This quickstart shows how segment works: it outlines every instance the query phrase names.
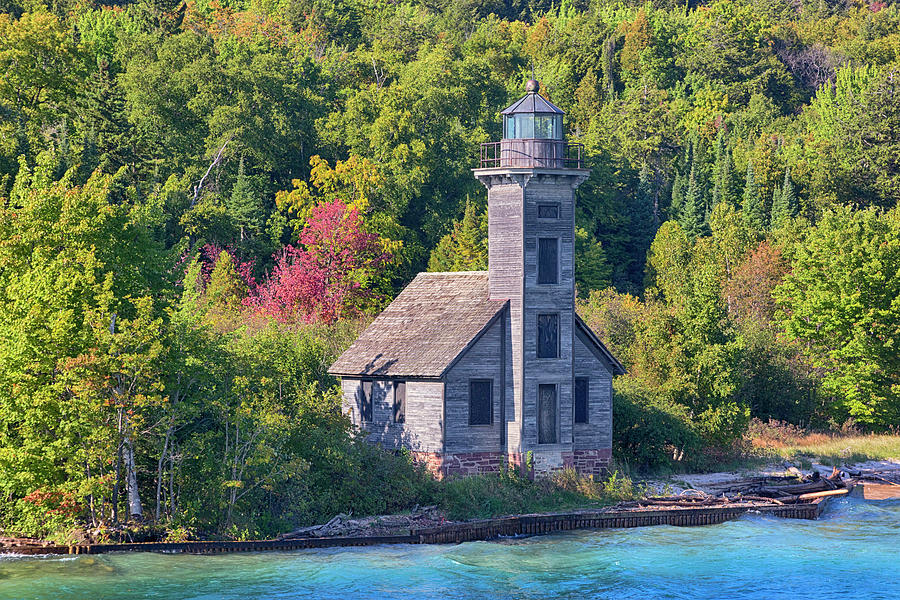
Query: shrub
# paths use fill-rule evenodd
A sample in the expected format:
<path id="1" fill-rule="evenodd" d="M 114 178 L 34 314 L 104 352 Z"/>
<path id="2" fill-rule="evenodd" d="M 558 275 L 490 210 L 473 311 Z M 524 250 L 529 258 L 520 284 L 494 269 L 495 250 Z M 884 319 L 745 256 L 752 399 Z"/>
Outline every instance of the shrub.
<path id="1" fill-rule="evenodd" d="M 694 458 L 701 447 L 701 438 L 686 409 L 681 405 L 654 398 L 637 386 L 629 386 L 627 378 L 618 378 L 613 400 L 613 453 L 618 462 L 643 470 L 664 467 L 671 467 L 676 463 Z"/>

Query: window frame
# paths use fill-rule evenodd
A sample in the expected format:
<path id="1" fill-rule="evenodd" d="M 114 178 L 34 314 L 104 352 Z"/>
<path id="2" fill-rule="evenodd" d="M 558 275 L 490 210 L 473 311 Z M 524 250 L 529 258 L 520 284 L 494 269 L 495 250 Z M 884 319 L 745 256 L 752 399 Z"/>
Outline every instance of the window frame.
<path id="1" fill-rule="evenodd" d="M 536 316 L 536 345 L 535 349 L 537 358 L 542 359 L 556 359 L 560 358 L 561 351 L 560 344 L 560 313 L 538 313 Z M 542 317 L 552 317 L 555 322 L 555 347 L 552 355 L 548 356 L 541 353 L 542 348 L 541 339 L 541 325 Z"/>
<path id="2" fill-rule="evenodd" d="M 406 405 L 407 396 L 406 395 L 406 381 L 404 380 L 393 381 L 393 422 L 397 424 L 401 424 L 405 423 Z M 402 389 L 402 399 L 399 398 L 400 394 L 397 393 Z"/>
<path id="3" fill-rule="evenodd" d="M 493 411 L 494 407 L 493 400 L 493 379 L 487 378 L 474 378 L 469 380 L 468 423 L 470 427 L 489 426 L 493 426 Z M 475 397 L 474 393 L 475 385 L 487 384 L 487 398 L 488 408 L 487 412 L 488 422 L 473 422 L 473 401 Z"/>
<path id="4" fill-rule="evenodd" d="M 543 384 L 538 384 L 537 397 L 537 443 L 540 445 L 551 445 L 558 444 L 560 439 L 559 398 L 559 385 L 555 383 L 545 383 Z M 542 429 L 541 425 L 542 419 L 541 403 L 542 393 L 542 388 L 553 388 L 553 411 L 554 417 L 553 430 L 553 441 L 541 441 L 541 435 Z"/>
<path id="5" fill-rule="evenodd" d="M 538 285 L 559 285 L 560 281 L 560 237 L 539 237 L 536 250 L 537 268 L 536 281 Z M 542 275 L 543 272 L 542 267 L 542 245 L 547 242 L 551 242 L 555 243 L 555 254 L 554 277 L 552 281 L 548 280 L 543 280 Z"/>
<path id="6" fill-rule="evenodd" d="M 561 205 L 553 203 L 539 203 L 537 206 L 537 218 L 540 220 L 559 220 L 560 206 Z M 552 216 L 541 216 L 541 209 L 553 209 L 555 214 Z"/>
<path id="7" fill-rule="evenodd" d="M 590 378 L 586 377 L 576 377 L 574 381 L 573 396 L 573 419 L 575 424 L 590 424 Z M 584 397 L 583 400 L 583 420 L 579 420 L 579 390 L 579 381 L 583 384 Z"/>
<path id="8" fill-rule="evenodd" d="M 360 411 L 360 423 L 373 423 L 374 419 L 374 401 L 373 397 L 374 385 L 374 380 L 370 379 L 363 379 L 359 381 L 356 393 Z"/>

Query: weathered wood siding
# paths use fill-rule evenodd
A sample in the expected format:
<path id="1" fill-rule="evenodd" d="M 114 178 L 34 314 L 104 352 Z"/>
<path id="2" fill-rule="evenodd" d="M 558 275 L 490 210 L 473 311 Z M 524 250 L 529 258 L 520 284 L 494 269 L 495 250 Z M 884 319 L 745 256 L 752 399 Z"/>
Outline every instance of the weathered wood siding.
<path id="1" fill-rule="evenodd" d="M 501 410 L 505 384 L 505 358 L 502 351 L 505 320 L 497 319 L 445 375 L 445 449 L 448 454 L 480 452 L 502 452 L 503 425 Z M 492 379 L 492 423 L 488 425 L 469 425 L 469 384 L 472 379 Z"/>
<path id="2" fill-rule="evenodd" d="M 510 309 L 507 318 L 507 382 L 505 419 L 506 423 L 506 450 L 511 454 L 521 454 L 524 450 L 522 440 L 522 370 L 523 366 L 522 345 L 523 326 L 522 321 L 522 294 L 524 278 L 523 243 L 524 192 L 523 180 L 502 176 L 482 180 L 488 188 L 489 254 L 489 293 L 492 300 L 509 299 Z"/>
<path id="3" fill-rule="evenodd" d="M 574 191 L 587 172 L 561 169 L 509 170 L 476 170 L 476 174 L 488 190 L 489 260 L 490 295 L 492 299 L 509 299 L 509 349 L 511 383 L 506 412 L 507 430 L 507 451 L 512 454 L 534 450 L 538 469 L 558 468 L 572 454 L 574 437 L 573 420 L 575 357 L 574 348 L 575 326 L 574 299 Z M 557 388 L 557 444 L 538 444 L 537 387 L 542 384 L 554 384 Z M 546 313 L 559 314 L 559 358 L 537 358 L 537 316 Z M 558 284 L 538 284 L 538 238 L 558 238 Z M 542 204 L 558 206 L 558 218 L 538 218 L 538 207 Z"/>
<path id="4" fill-rule="evenodd" d="M 595 350 L 593 345 L 580 330 L 576 327 L 575 350 L 575 377 L 584 377 L 589 378 L 588 424 L 574 424 L 574 449 L 598 449 L 611 448 L 612 432 L 612 371 L 608 361 Z"/>
<path id="5" fill-rule="evenodd" d="M 525 187 L 524 226 L 523 345 L 524 368 L 523 399 L 524 435 L 527 448 L 556 455 L 572 449 L 573 396 L 574 277 L 574 190 L 572 177 L 548 174 L 531 177 Z M 538 411 L 537 406 L 538 388 L 539 384 L 555 384 L 557 388 L 557 444 L 538 444 Z M 559 313 L 559 358 L 537 358 L 537 316 L 543 313 Z M 538 238 L 559 238 L 558 284 L 538 284 Z M 538 219 L 537 204 L 557 205 L 559 209 L 557 219 Z"/>
<path id="6" fill-rule="evenodd" d="M 435 452 L 443 452 L 443 399 L 444 383 L 439 381 L 406 380 L 406 411 L 404 423 L 395 423 L 393 416 L 393 401 L 394 397 L 392 380 L 373 380 L 373 418 L 371 423 L 360 423 L 360 408 L 357 404 L 356 390 L 363 380 L 351 378 L 342 378 L 343 411 L 350 416 L 353 424 L 369 432 L 368 441 L 375 443 L 380 443 L 387 448 L 395 448 L 406 447 L 414 451 Z"/>

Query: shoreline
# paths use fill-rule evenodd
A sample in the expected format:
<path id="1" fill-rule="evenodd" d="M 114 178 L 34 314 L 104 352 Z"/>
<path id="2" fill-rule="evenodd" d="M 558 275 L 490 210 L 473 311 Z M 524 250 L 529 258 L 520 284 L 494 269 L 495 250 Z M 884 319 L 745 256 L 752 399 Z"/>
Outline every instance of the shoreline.
<path id="1" fill-rule="evenodd" d="M 749 512 L 754 512 L 784 518 L 815 520 L 825 508 L 828 497 L 804 503 L 781 505 L 755 501 L 731 502 L 718 506 L 627 508 L 616 506 L 593 510 L 508 516 L 456 523 L 414 530 L 408 534 L 372 536 L 305 537 L 301 538 L 243 541 L 150 542 L 115 544 L 94 544 L 12 547 L 3 549 L 3 554 L 24 556 L 100 554 L 114 552 L 149 552 L 210 554 L 240 552 L 285 551 L 314 548 L 365 546 L 387 544 L 454 544 L 472 541 L 485 541 L 507 537 L 520 537 L 583 529 L 631 528 L 657 525 L 694 526 L 712 525 L 735 519 Z"/>

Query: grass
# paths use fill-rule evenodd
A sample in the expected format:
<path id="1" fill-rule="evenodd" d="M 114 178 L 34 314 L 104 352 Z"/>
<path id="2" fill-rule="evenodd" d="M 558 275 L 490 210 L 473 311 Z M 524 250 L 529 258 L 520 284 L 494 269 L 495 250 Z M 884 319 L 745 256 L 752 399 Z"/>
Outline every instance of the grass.
<path id="1" fill-rule="evenodd" d="M 765 458 L 778 459 L 808 463 L 813 461 L 834 466 L 877 460 L 900 460 L 900 435 L 878 434 L 863 434 L 852 430 L 841 432 L 808 432 L 787 424 L 776 422 L 762 423 L 757 421 L 750 426 L 750 438 L 753 449 L 750 454 Z"/>
<path id="2" fill-rule="evenodd" d="M 570 468 L 551 477 L 531 481 L 512 471 L 455 478 L 440 483 L 438 492 L 440 505 L 450 519 L 459 520 L 493 517 L 503 515 L 561 511 L 604 506 L 639 496 L 642 490 L 635 487 L 630 479 L 616 473 L 604 480 L 580 476 Z"/>
<path id="3" fill-rule="evenodd" d="M 774 449 L 776 455 L 789 460 L 801 460 L 805 459 L 823 464 L 837 466 L 876 460 L 900 459 L 900 436 L 890 435 L 876 435 L 820 437 L 824 434 L 814 434 L 805 439 L 801 439 L 797 443 L 780 448 Z"/>

